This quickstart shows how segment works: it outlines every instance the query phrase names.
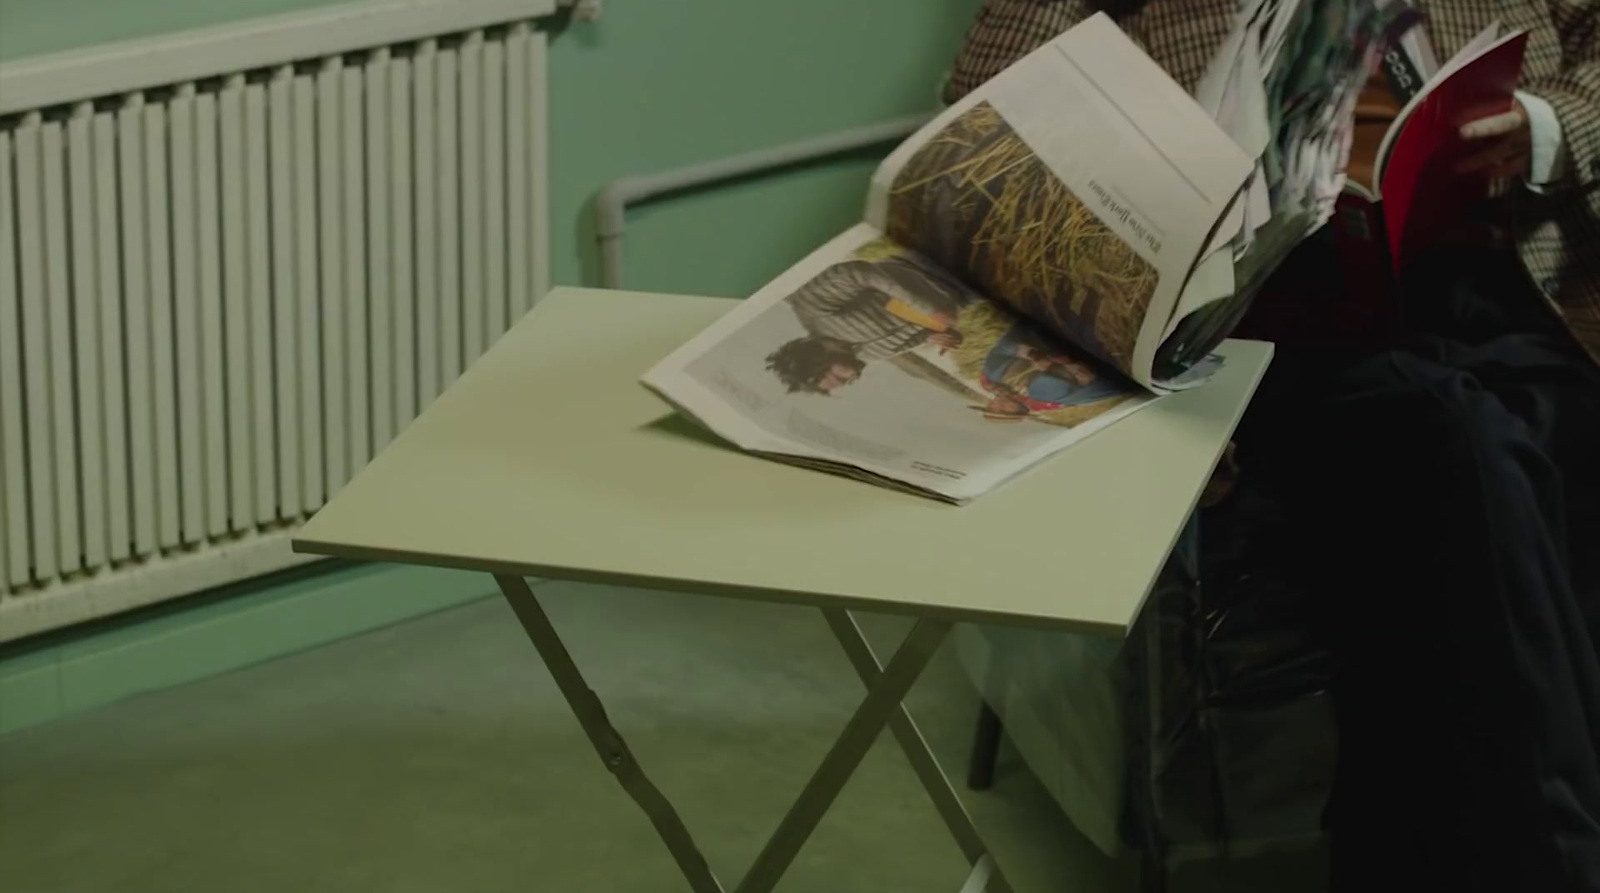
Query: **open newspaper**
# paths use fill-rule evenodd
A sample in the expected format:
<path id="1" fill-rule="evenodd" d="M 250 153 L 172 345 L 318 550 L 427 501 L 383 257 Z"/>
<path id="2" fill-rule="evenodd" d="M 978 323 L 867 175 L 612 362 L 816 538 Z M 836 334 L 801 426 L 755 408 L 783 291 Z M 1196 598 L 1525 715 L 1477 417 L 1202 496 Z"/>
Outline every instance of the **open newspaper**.
<path id="1" fill-rule="evenodd" d="M 1196 363 L 1158 368 L 1157 351 L 1178 324 L 1180 294 L 1220 222 L 1238 197 L 1255 161 L 1208 114 L 1104 15 L 1096 15 L 1024 58 L 933 120 L 887 158 L 872 178 L 864 221 L 823 245 L 648 372 L 643 382 L 686 413 L 745 450 L 958 502 L 980 495 L 1035 463 L 1136 411 L 1160 393 L 1198 383 L 1216 361 L 1204 358 L 1226 333 L 1218 332 Z"/>

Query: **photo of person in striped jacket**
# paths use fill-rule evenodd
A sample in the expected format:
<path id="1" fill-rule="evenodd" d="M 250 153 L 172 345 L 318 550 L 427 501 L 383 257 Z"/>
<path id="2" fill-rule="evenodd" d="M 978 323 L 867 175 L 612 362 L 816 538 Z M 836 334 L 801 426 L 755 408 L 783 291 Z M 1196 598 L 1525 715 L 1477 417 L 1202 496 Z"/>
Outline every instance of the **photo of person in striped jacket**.
<path id="1" fill-rule="evenodd" d="M 786 300 L 808 334 L 785 343 L 766 358 L 767 368 L 779 377 L 790 393 L 828 394 L 857 380 L 869 363 L 892 359 L 926 343 L 945 351 L 960 346 L 963 337 L 956 327 L 957 314 L 969 299 L 962 288 L 906 259 L 894 257 L 879 261 L 852 260 L 829 267 Z"/>

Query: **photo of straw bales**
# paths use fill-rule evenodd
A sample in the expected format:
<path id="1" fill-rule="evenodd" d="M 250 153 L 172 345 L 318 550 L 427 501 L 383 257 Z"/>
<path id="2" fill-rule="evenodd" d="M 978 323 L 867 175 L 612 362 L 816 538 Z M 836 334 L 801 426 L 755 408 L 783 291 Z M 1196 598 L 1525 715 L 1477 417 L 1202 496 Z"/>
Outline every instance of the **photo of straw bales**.
<path id="1" fill-rule="evenodd" d="M 1063 334 L 1121 370 L 1129 371 L 1138 331 L 1158 281 L 1156 269 L 1113 232 L 1038 159 L 1030 148 L 991 105 L 982 102 L 961 115 L 913 155 L 896 177 L 890 190 L 887 235 L 947 268 L 982 291 Z"/>

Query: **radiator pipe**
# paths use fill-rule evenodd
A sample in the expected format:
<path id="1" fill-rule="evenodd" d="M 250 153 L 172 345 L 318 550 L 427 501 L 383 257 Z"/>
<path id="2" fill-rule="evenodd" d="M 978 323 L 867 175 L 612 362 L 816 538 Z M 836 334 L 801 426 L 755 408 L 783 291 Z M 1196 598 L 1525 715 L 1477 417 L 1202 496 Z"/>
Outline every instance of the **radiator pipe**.
<path id="1" fill-rule="evenodd" d="M 622 250 L 627 207 L 662 196 L 754 175 L 905 139 L 929 121 L 933 113 L 924 113 L 895 119 L 659 173 L 621 178 L 606 184 L 598 193 L 595 200 L 598 238 L 602 263 L 601 282 L 606 288 L 619 288 L 622 274 Z"/>

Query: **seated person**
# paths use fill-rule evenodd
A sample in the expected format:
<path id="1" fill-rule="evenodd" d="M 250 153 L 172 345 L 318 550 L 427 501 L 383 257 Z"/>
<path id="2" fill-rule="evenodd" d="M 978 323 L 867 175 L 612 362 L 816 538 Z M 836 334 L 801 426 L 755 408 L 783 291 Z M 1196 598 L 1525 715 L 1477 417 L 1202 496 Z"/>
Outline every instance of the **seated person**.
<path id="1" fill-rule="evenodd" d="M 1340 764 L 1328 813 L 1334 888 L 1343 891 L 1600 891 L 1600 579 L 1600 219 L 1600 0 L 1418 0 L 1438 58 L 1446 59 L 1494 20 L 1530 33 L 1517 106 L 1510 113 L 1464 126 L 1462 138 L 1482 146 L 1462 170 L 1481 176 L 1487 214 L 1402 275 L 1401 288 L 1410 348 L 1334 356 L 1281 351 L 1238 436 L 1241 473 L 1273 481 L 1292 505 L 1305 587 L 1320 607 L 1316 622 L 1339 661 L 1333 691 L 1340 727 Z M 1105 0 L 1107 12 L 1186 88 L 1193 89 L 1239 9 L 1234 0 Z M 988 0 L 947 83 L 949 102 L 1099 8 L 1091 0 Z M 1367 96 L 1366 125 L 1385 128 L 1380 96 Z"/>

